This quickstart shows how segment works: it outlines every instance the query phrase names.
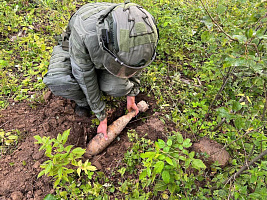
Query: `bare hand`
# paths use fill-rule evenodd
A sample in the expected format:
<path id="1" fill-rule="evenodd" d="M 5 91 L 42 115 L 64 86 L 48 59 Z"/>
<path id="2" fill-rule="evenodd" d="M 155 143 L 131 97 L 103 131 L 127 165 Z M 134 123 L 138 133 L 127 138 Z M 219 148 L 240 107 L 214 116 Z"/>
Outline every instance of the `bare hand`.
<path id="1" fill-rule="evenodd" d="M 135 97 L 133 96 L 127 96 L 127 109 L 130 113 L 132 110 L 135 110 L 135 117 L 139 112 L 139 110 L 135 102 Z"/>
<path id="2" fill-rule="evenodd" d="M 103 133 L 104 135 L 105 140 L 108 140 L 107 129 L 107 118 L 106 118 L 102 121 L 100 121 L 100 123 L 97 129 L 97 133 Z"/>

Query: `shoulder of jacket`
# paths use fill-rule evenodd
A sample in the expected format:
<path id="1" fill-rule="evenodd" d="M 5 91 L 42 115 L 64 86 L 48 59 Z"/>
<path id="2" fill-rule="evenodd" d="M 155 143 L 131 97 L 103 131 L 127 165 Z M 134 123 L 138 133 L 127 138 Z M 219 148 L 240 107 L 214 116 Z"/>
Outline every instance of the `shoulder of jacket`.
<path id="1" fill-rule="evenodd" d="M 73 26 L 80 36 L 86 35 L 90 34 L 89 35 L 96 33 L 96 25 L 97 21 L 101 14 L 105 12 L 105 10 L 109 9 L 110 7 L 114 7 L 114 5 L 118 5 L 119 4 L 112 3 L 108 3 L 104 2 L 106 3 L 90 3 L 86 4 L 79 9 L 75 14 L 73 17 L 75 17 L 75 22 L 74 20 Z"/>
<path id="2" fill-rule="evenodd" d="M 99 16 L 100 14 L 107 9 L 112 6 L 117 5 L 119 4 L 103 2 L 101 3 L 90 3 L 86 4 L 79 9 L 75 14 L 78 16 L 80 16 L 81 20 L 85 21 L 90 20 L 90 18 L 100 17 Z"/>

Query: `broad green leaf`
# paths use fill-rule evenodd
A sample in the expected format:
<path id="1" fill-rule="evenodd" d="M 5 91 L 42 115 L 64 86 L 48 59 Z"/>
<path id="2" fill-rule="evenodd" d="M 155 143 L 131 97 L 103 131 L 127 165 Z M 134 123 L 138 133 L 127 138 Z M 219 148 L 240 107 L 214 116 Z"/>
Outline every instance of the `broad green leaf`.
<path id="1" fill-rule="evenodd" d="M 45 170 L 45 174 L 48 174 L 52 168 L 53 166 L 53 164 L 51 160 L 49 160 L 49 162 L 46 167 Z"/>
<path id="2" fill-rule="evenodd" d="M 47 145 L 46 148 L 46 150 L 45 155 L 49 157 L 51 157 L 52 147 L 51 145 Z"/>
<path id="3" fill-rule="evenodd" d="M 239 111 L 242 107 L 242 105 L 237 101 L 233 101 L 232 110 L 235 111 Z"/>
<path id="4" fill-rule="evenodd" d="M 147 174 L 149 178 L 151 175 L 151 170 L 148 166 L 147 170 Z"/>
<path id="5" fill-rule="evenodd" d="M 162 139 L 158 139 L 158 142 L 157 142 L 159 146 L 159 148 L 164 148 L 165 147 L 165 143 Z"/>
<path id="6" fill-rule="evenodd" d="M 159 161 L 154 165 L 154 169 L 155 173 L 161 173 L 161 172 L 164 167 L 164 162 L 163 161 Z"/>
<path id="7" fill-rule="evenodd" d="M 73 171 L 75 170 L 71 169 L 64 168 L 65 173 L 68 174 L 75 172 Z"/>
<path id="8" fill-rule="evenodd" d="M 185 164 L 184 165 L 186 169 L 188 168 L 192 160 L 188 158 L 185 160 Z"/>
<path id="9" fill-rule="evenodd" d="M 201 35 L 201 41 L 204 42 L 208 42 L 210 38 L 210 34 L 209 31 L 204 31 Z"/>
<path id="10" fill-rule="evenodd" d="M 167 146 L 163 148 L 163 152 L 169 152 L 170 148 L 171 147 Z"/>
<path id="11" fill-rule="evenodd" d="M 191 158 L 191 159 L 195 156 L 195 152 L 193 151 L 189 153 L 189 158 Z"/>
<path id="12" fill-rule="evenodd" d="M 217 109 L 218 112 L 220 117 L 222 118 L 226 118 L 226 121 L 229 122 L 231 118 L 231 115 L 228 110 L 224 107 L 221 107 Z"/>
<path id="13" fill-rule="evenodd" d="M 170 139 L 168 139 L 167 144 L 168 146 L 172 146 L 172 140 Z"/>
<path id="14" fill-rule="evenodd" d="M 183 143 L 183 138 L 182 134 L 178 133 L 177 134 L 177 142 L 181 144 Z"/>
<path id="15" fill-rule="evenodd" d="M 235 127 L 239 130 L 247 128 L 246 127 L 246 120 L 241 117 L 243 116 L 238 115 L 234 120 Z"/>
<path id="16" fill-rule="evenodd" d="M 169 171 L 165 170 L 162 172 L 162 178 L 165 183 L 169 183 L 170 179 L 170 176 Z"/>
<path id="17" fill-rule="evenodd" d="M 233 35 L 233 38 L 238 40 L 240 42 L 238 43 L 242 43 L 241 44 L 246 42 L 247 38 L 243 35 Z"/>
<path id="18" fill-rule="evenodd" d="M 63 170 L 62 172 L 62 168 L 61 166 L 58 170 L 58 178 L 61 179 L 62 178 Z"/>
<path id="19" fill-rule="evenodd" d="M 218 15 L 219 14 L 224 14 L 227 9 L 227 7 L 223 5 L 219 4 L 217 8 Z"/>
<path id="20" fill-rule="evenodd" d="M 198 159 L 193 159 L 192 162 L 192 167 L 199 170 L 200 169 L 206 169 L 206 167 L 202 160 Z"/>
<path id="21" fill-rule="evenodd" d="M 79 147 L 77 148 L 76 148 L 72 150 L 72 154 L 76 154 L 78 156 L 82 156 L 85 152 L 86 150 Z"/>
<path id="22" fill-rule="evenodd" d="M 157 158 L 160 160 L 164 160 L 166 156 L 165 155 L 161 155 Z"/>
<path id="23" fill-rule="evenodd" d="M 81 169 L 80 166 L 77 170 L 77 174 L 79 175 L 80 178 Z"/>
<path id="24" fill-rule="evenodd" d="M 250 28 L 247 32 L 247 37 L 250 38 L 253 36 L 253 30 Z"/>
<path id="25" fill-rule="evenodd" d="M 188 137 L 185 141 L 184 139 L 183 145 L 185 148 L 189 148 L 192 144 L 189 138 Z"/>
<path id="26" fill-rule="evenodd" d="M 62 136 L 63 135 L 59 134 L 57 136 L 57 141 L 62 142 Z"/>
<path id="27" fill-rule="evenodd" d="M 167 188 L 167 184 L 163 181 L 159 181 L 155 184 L 154 189 L 156 191 L 165 191 Z"/>
<path id="28" fill-rule="evenodd" d="M 145 158 L 154 158 L 156 154 L 156 152 L 144 152 L 146 153 L 142 153 L 141 152 L 140 157 L 144 159 Z"/>
<path id="29" fill-rule="evenodd" d="M 212 22 L 210 17 L 208 16 L 204 16 L 202 20 L 201 20 L 206 26 L 209 30 L 211 30 L 213 26 L 213 22 Z"/>
<path id="30" fill-rule="evenodd" d="M 263 35 L 258 37 L 259 39 L 263 39 L 267 40 L 267 35 Z"/>
<path id="31" fill-rule="evenodd" d="M 47 194 L 43 200 L 59 200 L 56 198 L 57 197 L 51 194 L 48 194 L 48 196 Z"/>
<path id="32" fill-rule="evenodd" d="M 179 156 L 179 159 L 183 161 L 185 161 L 187 159 L 183 156 Z"/>
<path id="33" fill-rule="evenodd" d="M 172 183 L 170 184 L 168 184 L 168 190 L 172 193 L 174 193 L 177 186 L 176 184 Z"/>
<path id="34" fill-rule="evenodd" d="M 38 141 L 36 142 L 34 143 L 42 143 L 42 139 L 39 135 L 35 135 L 34 138 Z"/>
<path id="35" fill-rule="evenodd" d="M 56 187 L 60 182 L 61 179 L 58 178 L 54 183 L 53 187 L 56 188 Z"/>
<path id="36" fill-rule="evenodd" d="M 98 169 L 94 166 L 90 165 L 91 166 L 86 166 L 86 170 L 92 171 L 96 171 Z"/>
<path id="37" fill-rule="evenodd" d="M 67 148 L 66 146 L 64 150 L 68 153 L 69 153 L 71 149 L 73 146 L 74 145 L 68 145 Z"/>
<path id="38" fill-rule="evenodd" d="M 143 170 L 140 174 L 139 176 L 139 180 L 143 180 L 147 175 L 147 170 Z"/>
<path id="39" fill-rule="evenodd" d="M 167 157 L 165 158 L 167 159 L 165 159 L 167 163 L 173 166 L 173 162 L 171 158 Z"/>
<path id="40" fill-rule="evenodd" d="M 62 135 L 62 144 L 64 145 L 66 142 L 70 133 L 70 129 L 69 129 L 65 131 L 64 131 Z"/>
<path id="41" fill-rule="evenodd" d="M 45 170 L 42 170 L 38 175 L 38 177 L 36 178 L 38 178 L 45 174 Z"/>
<path id="42" fill-rule="evenodd" d="M 12 135 L 8 136 L 8 139 L 13 140 L 17 140 L 18 138 L 19 137 L 15 135 Z"/>

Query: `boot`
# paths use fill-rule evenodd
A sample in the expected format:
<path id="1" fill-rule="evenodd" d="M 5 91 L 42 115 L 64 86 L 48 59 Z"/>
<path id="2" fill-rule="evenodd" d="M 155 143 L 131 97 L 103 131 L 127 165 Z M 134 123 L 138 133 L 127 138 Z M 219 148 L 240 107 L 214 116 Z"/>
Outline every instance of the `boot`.
<path id="1" fill-rule="evenodd" d="M 76 114 L 81 117 L 89 117 L 90 115 L 90 107 L 88 106 L 84 107 L 78 106 L 76 103 L 75 110 L 75 114 Z"/>

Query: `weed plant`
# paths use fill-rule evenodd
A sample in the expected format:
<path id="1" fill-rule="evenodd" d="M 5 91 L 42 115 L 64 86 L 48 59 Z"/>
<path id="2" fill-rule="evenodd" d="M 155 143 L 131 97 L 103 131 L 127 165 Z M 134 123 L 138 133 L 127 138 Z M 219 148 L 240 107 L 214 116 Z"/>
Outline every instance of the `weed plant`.
<path id="1" fill-rule="evenodd" d="M 170 133 L 167 141 L 158 141 L 152 144 L 139 138 L 137 144 L 125 154 L 125 166 L 118 171 L 122 177 L 119 188 L 115 183 L 109 182 L 99 173 L 91 180 L 95 182 L 94 198 L 103 199 L 108 199 L 110 194 L 118 199 L 236 199 L 267 199 L 267 166 L 265 154 L 267 146 L 266 121 L 267 96 L 266 87 L 267 16 L 266 18 L 267 3 L 265 0 L 205 0 L 174 1 L 162 0 L 132 0 L 144 7 L 154 16 L 159 28 L 160 38 L 158 48 L 158 55 L 156 61 L 143 72 L 141 91 L 156 97 L 159 107 L 158 111 L 164 115 L 164 120 L 174 121 L 178 131 L 193 135 L 196 140 L 206 136 L 224 145 L 225 149 L 232 155 L 229 165 L 223 169 L 214 164 L 212 172 L 205 168 L 201 161 L 186 149 L 192 141 L 180 137 L 178 132 Z M 0 59 L 0 107 L 5 108 L 8 104 L 8 100 L 13 99 L 17 101 L 26 99 L 33 101 L 44 92 L 45 86 L 42 82 L 42 77 L 46 73 L 52 49 L 56 42 L 53 36 L 58 36 L 64 30 L 72 13 L 83 4 L 96 1 L 68 0 L 57 1 L 51 0 L 39 0 L 35 1 L 21 0 L 2 1 L 0 5 L 0 36 L 1 40 Z M 73 176 L 74 185 L 69 185 L 69 195 L 74 195 L 78 185 L 82 185 L 79 178 Z M 131 173 L 138 177 L 138 180 L 127 179 L 126 173 Z M 245 165 L 247 170 L 235 176 Z M 106 180 L 99 183 L 97 179 Z M 61 195 L 58 189 L 56 195 Z M 121 2 L 111 0 L 107 2 Z M 175 148 L 179 153 L 175 155 Z"/>

